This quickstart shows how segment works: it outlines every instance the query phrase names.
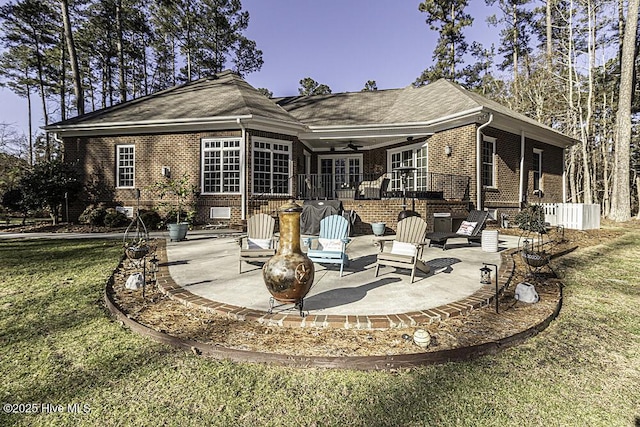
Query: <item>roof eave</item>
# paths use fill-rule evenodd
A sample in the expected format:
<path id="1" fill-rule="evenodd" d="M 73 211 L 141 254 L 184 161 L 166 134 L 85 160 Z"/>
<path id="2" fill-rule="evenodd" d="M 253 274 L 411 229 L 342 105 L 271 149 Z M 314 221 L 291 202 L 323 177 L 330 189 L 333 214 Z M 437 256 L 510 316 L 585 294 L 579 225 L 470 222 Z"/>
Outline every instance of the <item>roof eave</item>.
<path id="1" fill-rule="evenodd" d="M 87 136 L 103 136 L 157 133 L 205 131 L 228 129 L 238 129 L 242 127 L 268 131 L 286 131 L 298 133 L 303 129 L 302 124 L 250 115 L 181 119 L 168 121 L 162 120 L 157 120 L 122 122 L 112 122 L 96 124 L 84 124 L 50 125 L 42 128 L 48 132 L 58 133 L 62 137 Z"/>
<path id="2" fill-rule="evenodd" d="M 403 137 L 411 136 L 416 137 L 430 135 L 442 129 L 476 122 L 478 118 L 478 113 L 482 113 L 482 108 L 479 107 L 433 120 L 420 122 L 392 123 L 361 125 L 343 125 L 309 126 L 309 131 L 300 135 L 300 139 L 310 140 L 315 139 L 320 140 L 358 138 Z"/>
<path id="3" fill-rule="evenodd" d="M 489 109 L 484 110 L 494 115 L 494 120 L 490 126 L 504 130 L 517 135 L 524 133 L 524 137 L 532 139 L 554 146 L 565 149 L 580 142 L 579 141 L 551 128 L 531 123 L 493 111 Z"/>

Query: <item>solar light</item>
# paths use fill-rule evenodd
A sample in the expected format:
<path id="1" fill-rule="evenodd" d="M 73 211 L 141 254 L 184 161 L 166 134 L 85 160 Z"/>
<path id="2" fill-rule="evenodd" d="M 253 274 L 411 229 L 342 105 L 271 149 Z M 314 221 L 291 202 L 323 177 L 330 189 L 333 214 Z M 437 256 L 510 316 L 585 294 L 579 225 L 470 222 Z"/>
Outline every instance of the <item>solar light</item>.
<path id="1" fill-rule="evenodd" d="M 482 284 L 489 285 L 492 283 L 491 270 L 488 266 L 494 267 L 495 271 L 495 305 L 496 313 L 499 313 L 498 300 L 499 293 L 498 288 L 498 276 L 497 265 L 488 263 L 483 263 L 484 267 L 480 268 L 481 275 L 480 282 Z"/>

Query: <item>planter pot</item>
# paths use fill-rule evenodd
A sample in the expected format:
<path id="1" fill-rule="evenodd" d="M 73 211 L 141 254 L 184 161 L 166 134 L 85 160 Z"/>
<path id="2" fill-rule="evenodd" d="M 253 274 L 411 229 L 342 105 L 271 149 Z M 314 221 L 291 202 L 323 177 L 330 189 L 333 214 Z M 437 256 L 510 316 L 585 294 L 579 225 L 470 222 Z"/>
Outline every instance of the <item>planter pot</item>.
<path id="1" fill-rule="evenodd" d="M 168 224 L 169 235 L 171 241 L 180 241 L 185 239 L 188 229 L 188 222 L 182 222 L 180 223 L 174 223 Z"/>
<path id="2" fill-rule="evenodd" d="M 386 224 L 382 222 L 377 222 L 371 224 L 373 234 L 376 236 L 380 236 L 384 235 L 386 227 Z"/>

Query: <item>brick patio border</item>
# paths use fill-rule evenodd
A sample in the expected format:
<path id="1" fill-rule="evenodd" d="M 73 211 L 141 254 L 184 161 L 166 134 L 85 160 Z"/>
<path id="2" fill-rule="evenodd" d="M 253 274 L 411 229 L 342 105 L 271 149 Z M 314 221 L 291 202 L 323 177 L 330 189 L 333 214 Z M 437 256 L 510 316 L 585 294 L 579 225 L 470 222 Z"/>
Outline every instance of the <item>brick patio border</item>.
<path id="1" fill-rule="evenodd" d="M 166 244 L 165 240 L 160 240 L 157 249 L 157 256 L 159 260 L 159 270 L 156 276 L 156 282 L 159 290 L 171 298 L 189 307 L 198 308 L 206 312 L 215 313 L 239 320 L 246 321 L 256 321 L 262 324 L 286 327 L 301 327 L 359 329 L 387 329 L 430 324 L 467 313 L 472 310 L 489 305 L 495 300 L 495 285 L 485 285 L 473 294 L 457 301 L 433 308 L 399 314 L 357 315 L 334 315 L 312 314 L 303 317 L 296 311 L 289 313 L 271 313 L 214 301 L 194 294 L 177 284 L 170 276 L 166 251 Z M 498 272 L 498 286 L 500 294 L 510 284 L 515 268 L 513 254 L 516 250 L 512 250 L 501 252 L 501 261 Z"/>

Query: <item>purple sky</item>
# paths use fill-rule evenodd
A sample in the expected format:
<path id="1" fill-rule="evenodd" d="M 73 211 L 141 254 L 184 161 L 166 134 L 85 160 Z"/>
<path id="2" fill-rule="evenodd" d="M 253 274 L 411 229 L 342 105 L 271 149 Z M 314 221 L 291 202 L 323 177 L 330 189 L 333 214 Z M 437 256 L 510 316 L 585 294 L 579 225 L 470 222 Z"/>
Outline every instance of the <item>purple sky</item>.
<path id="1" fill-rule="evenodd" d="M 243 7 L 250 12 L 250 24 L 245 36 L 255 41 L 263 53 L 264 64 L 261 71 L 247 75 L 246 80 L 256 88 L 266 87 L 277 96 L 296 95 L 300 79 L 309 77 L 330 87 L 334 93 L 361 90 L 367 80 L 376 80 L 378 89 L 400 88 L 411 84 L 432 61 L 432 54 L 438 35 L 425 24 L 426 15 L 418 11 L 419 0 L 242 0 Z M 470 0 L 469 12 L 476 18 L 472 27 L 465 32 L 468 42 L 479 41 L 486 45 L 497 40 L 497 29 L 488 27 L 484 17 L 494 12 L 481 0 Z M 22 132 L 27 132 L 26 101 L 15 96 L 8 89 L 0 89 L 0 122 L 13 124 Z M 43 125 L 42 114 L 34 114 L 34 125 Z M 0 0 L 1 5 L 7 0 Z"/>

